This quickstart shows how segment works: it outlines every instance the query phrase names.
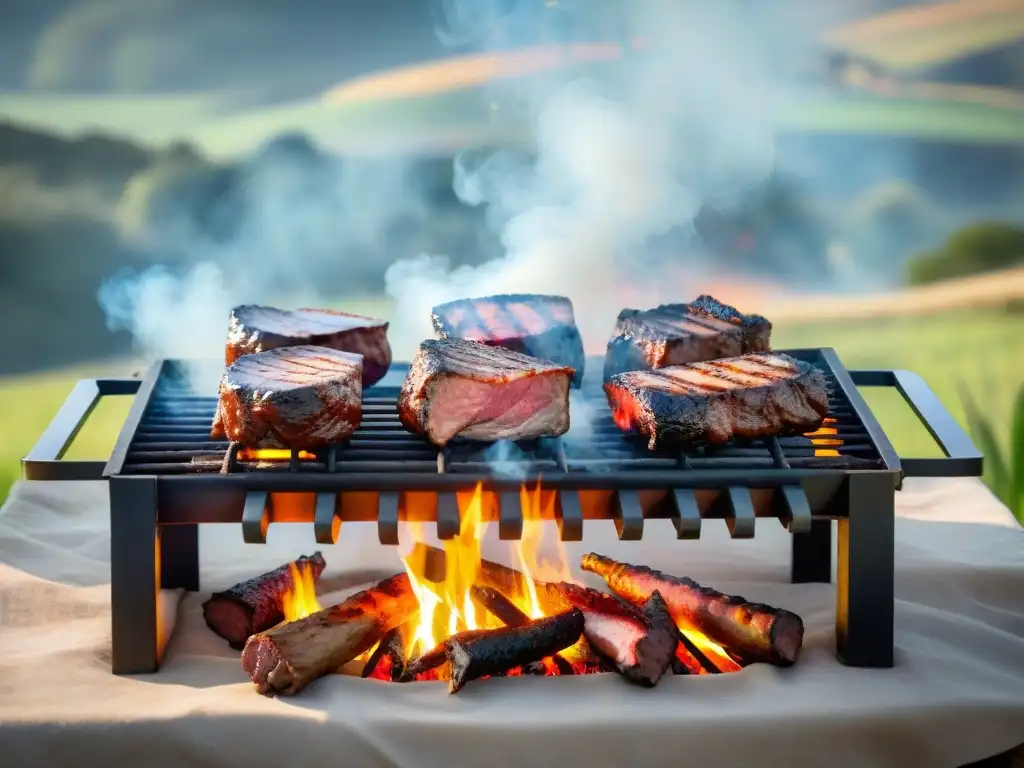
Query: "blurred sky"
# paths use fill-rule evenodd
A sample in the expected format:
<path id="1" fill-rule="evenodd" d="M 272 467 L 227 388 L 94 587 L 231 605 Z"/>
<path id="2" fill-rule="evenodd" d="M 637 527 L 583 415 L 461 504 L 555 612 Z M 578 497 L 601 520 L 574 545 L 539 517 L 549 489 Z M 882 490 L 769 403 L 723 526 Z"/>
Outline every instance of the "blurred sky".
<path id="1" fill-rule="evenodd" d="M 431 2 L 418 0 L 143 0 L 0 0 L 0 88 L 7 90 L 36 89 L 63 91 L 265 90 L 291 80 L 297 88 L 323 86 L 371 70 L 405 64 L 440 55 L 443 49 L 434 31 Z"/>

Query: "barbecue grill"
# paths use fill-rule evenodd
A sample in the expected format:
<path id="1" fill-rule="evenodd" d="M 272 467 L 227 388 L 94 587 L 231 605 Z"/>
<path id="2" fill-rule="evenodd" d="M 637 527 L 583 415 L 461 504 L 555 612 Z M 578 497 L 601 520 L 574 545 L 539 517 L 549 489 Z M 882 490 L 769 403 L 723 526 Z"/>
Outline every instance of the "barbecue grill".
<path id="1" fill-rule="evenodd" d="M 311 454 L 293 452 L 281 461 L 268 461 L 208 436 L 217 400 L 214 392 L 193 391 L 183 361 L 165 360 L 155 363 L 142 378 L 81 380 L 22 465 L 26 480 L 109 479 L 111 540 L 112 664 L 114 674 L 150 673 L 159 669 L 161 651 L 157 628 L 157 598 L 160 588 L 199 590 L 198 525 L 208 523 L 240 523 L 245 543 L 264 543 L 270 523 L 312 523 L 317 543 L 336 543 L 342 522 L 376 522 L 382 545 L 397 545 L 400 520 L 435 521 L 440 539 L 456 536 L 461 523 L 457 495 L 481 484 L 490 502 L 484 518 L 497 522 L 500 539 L 519 539 L 523 524 L 519 488 L 540 481 L 564 540 L 581 540 L 585 520 L 614 520 L 620 540 L 640 540 L 647 519 L 671 519 L 679 539 L 699 539 L 703 520 L 723 519 L 733 539 L 754 537 L 757 518 L 776 518 L 792 533 L 792 582 L 830 582 L 832 557 L 832 520 L 838 520 L 836 630 L 839 661 L 851 666 L 888 667 L 893 665 L 894 498 L 905 476 L 981 476 L 982 455 L 920 377 L 908 371 L 846 369 L 832 349 L 784 350 L 786 354 L 819 367 L 830 381 L 829 446 L 825 452 L 810 436 L 784 437 L 691 448 L 674 454 L 651 453 L 614 426 L 600 384 L 601 359 L 591 360 L 580 396 L 591 417 L 581 434 L 520 444 L 515 476 L 495 470 L 484 445 L 462 442 L 440 450 L 402 428 L 397 417 L 396 394 L 409 365 L 396 363 L 383 380 L 363 393 L 362 425 L 347 443 Z M 946 458 L 900 458 L 856 387 L 896 387 L 941 447 Z M 136 395 L 109 461 L 60 461 L 61 457 L 101 396 Z"/>

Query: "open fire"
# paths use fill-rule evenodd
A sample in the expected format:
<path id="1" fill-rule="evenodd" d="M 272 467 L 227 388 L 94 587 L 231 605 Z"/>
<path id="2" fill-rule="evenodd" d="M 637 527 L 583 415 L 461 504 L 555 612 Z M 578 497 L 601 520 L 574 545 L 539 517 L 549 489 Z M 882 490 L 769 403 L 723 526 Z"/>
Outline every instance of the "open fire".
<path id="1" fill-rule="evenodd" d="M 524 675 L 555 676 L 616 672 L 632 682 L 651 687 L 666 673 L 703 675 L 737 671 L 756 660 L 786 666 L 797 660 L 804 627 L 795 614 L 718 593 L 693 582 L 592 554 L 582 556 L 581 567 L 603 578 L 612 594 L 588 588 L 573 575 L 560 540 L 555 536 L 552 554 L 545 555 L 545 520 L 553 520 L 553 499 L 538 486 L 520 489 L 524 526 L 521 538 L 511 545 L 512 568 L 482 558 L 481 545 L 492 517 L 489 496 L 480 485 L 462 498 L 460 532 L 438 548 L 427 543 L 417 523 L 410 523 L 415 545 L 402 559 L 404 571 L 325 610 L 314 593 L 322 562 L 319 552 L 251 581 L 246 591 L 279 601 L 281 621 L 271 626 L 253 626 L 242 656 L 243 666 L 264 693 L 293 693 L 324 674 L 340 671 L 389 682 L 446 681 L 454 693 L 471 680 Z M 207 614 L 211 628 L 225 636 Z"/>

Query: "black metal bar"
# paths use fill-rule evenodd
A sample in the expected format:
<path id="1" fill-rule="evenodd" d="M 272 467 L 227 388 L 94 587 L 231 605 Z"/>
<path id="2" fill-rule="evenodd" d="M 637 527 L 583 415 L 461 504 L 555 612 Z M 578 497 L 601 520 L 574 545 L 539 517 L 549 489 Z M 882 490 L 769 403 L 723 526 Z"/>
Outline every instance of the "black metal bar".
<path id="1" fill-rule="evenodd" d="M 670 502 L 673 508 L 671 518 L 677 533 L 677 539 L 699 539 L 701 531 L 701 514 L 695 494 L 692 489 L 674 489 L 670 495 Z"/>
<path id="2" fill-rule="evenodd" d="M 748 489 L 736 487 L 728 487 L 721 490 L 713 502 L 709 511 L 709 517 L 720 517 L 725 519 L 731 538 L 736 539 L 753 538 L 755 533 L 755 515 Z"/>
<path id="3" fill-rule="evenodd" d="M 831 583 L 832 563 L 832 521 L 828 519 L 816 519 L 811 521 L 810 528 L 806 533 L 793 533 L 791 547 L 791 583 Z"/>
<path id="4" fill-rule="evenodd" d="M 31 450 L 22 460 L 22 474 L 25 480 L 72 481 L 101 479 L 106 460 L 62 461 L 63 456 L 81 430 L 101 398 L 105 396 L 134 394 L 139 386 L 139 381 L 134 379 L 90 379 L 77 382 L 52 420 Z"/>
<path id="5" fill-rule="evenodd" d="M 527 477 L 525 481 L 496 477 L 483 473 L 419 473 L 400 471 L 388 473 L 357 472 L 328 474 L 320 473 L 261 472 L 227 474 L 200 474 L 159 477 L 160 487 L 180 485 L 201 494 L 217 488 L 279 492 L 310 492 L 358 490 L 379 491 L 464 491 L 481 482 L 485 491 L 518 491 L 523 482 L 531 485 L 537 483 L 538 477 Z M 732 486 L 754 488 L 776 487 L 781 483 L 798 483 L 805 480 L 840 481 L 849 474 L 843 469 L 794 469 L 789 471 L 729 469 L 702 471 L 697 469 L 689 471 L 648 471 L 589 473 L 543 474 L 543 486 L 549 490 L 641 490 L 664 487 L 720 489 Z"/>
<path id="6" fill-rule="evenodd" d="M 901 458 L 903 472 L 906 477 L 980 477 L 983 472 L 983 457 L 968 434 L 952 416 L 920 375 L 907 370 L 859 370 L 849 372 L 859 386 L 893 387 L 898 391 L 939 446 L 947 458 Z"/>
<path id="7" fill-rule="evenodd" d="M 157 672 L 162 652 L 158 626 L 158 594 L 161 587 L 158 563 L 158 524 L 157 483 L 153 477 L 118 478 L 110 480 L 110 520 L 112 671 L 119 676 Z"/>
<path id="8" fill-rule="evenodd" d="M 796 534 L 805 533 L 811 531 L 812 517 L 811 507 L 802 486 L 794 485 L 792 486 L 783 486 L 774 493 L 772 501 L 774 512 L 790 533 Z"/>
<path id="9" fill-rule="evenodd" d="M 846 398 L 852 407 L 858 419 L 871 438 L 886 469 L 893 471 L 901 471 L 901 462 L 896 452 L 881 426 L 858 390 L 855 381 L 847 371 L 833 348 L 824 348 L 819 351 L 823 359 L 827 364 Z"/>
<path id="10" fill-rule="evenodd" d="M 152 397 L 155 389 L 166 366 L 165 361 L 158 361 L 151 365 L 142 379 L 137 386 L 134 399 L 102 474 L 103 478 L 119 474 L 124 463 L 132 442 Z"/>
<path id="11" fill-rule="evenodd" d="M 894 662 L 894 513 L 895 489 L 892 475 L 884 473 L 865 473 L 848 477 L 846 491 L 848 495 L 849 515 L 838 520 L 837 571 L 837 607 L 836 622 L 837 650 L 840 661 L 849 666 L 862 667 L 892 667 Z"/>
<path id="12" fill-rule="evenodd" d="M 241 523 L 243 539 L 246 543 L 255 544 L 265 544 L 269 523 L 271 498 L 267 491 L 257 491 L 247 492 L 245 500 Z"/>
<path id="13" fill-rule="evenodd" d="M 639 540 L 643 539 L 644 521 L 644 509 L 637 491 L 621 491 L 613 495 L 613 514 L 617 535 L 620 540 Z"/>
<path id="14" fill-rule="evenodd" d="M 452 539 L 459 534 L 461 525 L 460 513 L 456 493 L 440 493 L 437 497 L 437 511 L 436 515 L 437 533 L 439 539 L 444 540 Z"/>
<path id="15" fill-rule="evenodd" d="M 396 492 L 380 492 L 378 500 L 378 514 L 377 518 L 378 528 L 378 538 L 381 544 L 395 546 L 399 544 L 399 535 L 398 531 L 401 505 L 401 495 Z"/>
<path id="16" fill-rule="evenodd" d="M 199 554 L 199 527 L 195 524 L 161 526 L 159 532 L 161 583 L 163 589 L 184 589 L 190 591 L 198 591 L 200 587 Z"/>
<path id="17" fill-rule="evenodd" d="M 321 493 L 316 495 L 314 518 L 314 534 L 316 542 L 320 544 L 331 545 L 336 544 L 340 533 L 341 519 L 337 514 L 338 495 L 334 493 Z"/>
<path id="18" fill-rule="evenodd" d="M 505 491 L 496 495 L 495 502 L 498 506 L 499 540 L 521 540 L 523 525 L 522 502 L 520 492 Z"/>
<path id="19" fill-rule="evenodd" d="M 567 490 L 556 494 L 557 501 L 555 513 L 561 541 L 582 541 L 583 535 L 583 518 L 581 501 L 578 492 Z"/>

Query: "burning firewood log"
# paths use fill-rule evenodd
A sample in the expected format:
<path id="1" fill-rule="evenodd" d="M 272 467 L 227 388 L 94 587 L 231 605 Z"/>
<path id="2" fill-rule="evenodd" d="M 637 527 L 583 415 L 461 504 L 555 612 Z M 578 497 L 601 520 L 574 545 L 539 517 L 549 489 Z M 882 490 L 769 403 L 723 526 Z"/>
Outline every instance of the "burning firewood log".
<path id="1" fill-rule="evenodd" d="M 675 622 L 682 628 L 692 627 L 746 662 L 766 662 L 779 666 L 789 666 L 795 662 L 801 649 L 804 630 L 802 618 L 788 611 L 761 604 L 748 602 L 741 597 L 726 595 L 702 586 L 688 578 L 672 576 L 647 567 L 624 564 L 600 555 L 589 553 L 582 556 L 581 567 L 603 578 L 613 592 L 634 605 L 642 605 L 656 591 L 662 595 Z"/>
<path id="2" fill-rule="evenodd" d="M 491 589 L 503 595 L 529 595 L 529 586 L 525 576 L 522 572 L 495 562 L 481 559 L 475 580 L 477 586 Z M 446 554 L 444 550 L 417 542 L 407 559 L 412 562 L 422 563 L 424 577 L 429 581 L 438 582 L 444 579 L 446 568 Z M 546 615 L 563 612 L 572 607 L 560 591 L 560 585 L 550 582 L 535 581 L 534 585 L 539 606 Z"/>
<path id="3" fill-rule="evenodd" d="M 510 600 L 497 590 L 491 587 L 472 586 L 470 590 L 470 596 L 477 605 L 490 613 L 509 627 L 519 627 L 530 623 L 530 617 L 522 611 Z M 575 673 L 573 666 L 568 660 L 559 654 L 555 654 L 552 658 L 552 662 L 560 675 L 571 675 Z M 524 674 L 546 674 L 546 668 L 539 662 L 524 668 Z"/>
<path id="4" fill-rule="evenodd" d="M 233 649 L 241 650 L 250 636 L 279 624 L 285 619 L 283 602 L 285 597 L 295 586 L 295 575 L 307 572 L 315 585 L 326 566 L 323 556 L 318 551 L 310 556 L 304 556 L 261 575 L 236 585 L 225 591 L 214 593 L 202 606 L 204 619 L 211 630 L 226 640 Z"/>
<path id="5" fill-rule="evenodd" d="M 553 616 L 529 621 L 526 625 L 489 630 L 470 630 L 454 634 L 437 647 L 424 654 L 407 667 L 404 679 L 414 679 L 421 674 L 446 662 L 450 664 L 449 693 L 456 693 L 469 682 L 487 676 L 501 676 L 514 669 L 526 667 L 545 658 L 553 656 L 577 643 L 583 632 L 584 620 L 582 612 L 575 608 Z"/>
<path id="6" fill-rule="evenodd" d="M 361 673 L 361 677 L 381 679 L 397 683 L 401 678 L 405 670 L 405 648 L 403 640 L 404 625 L 392 629 L 383 637 L 368 659 Z"/>
<path id="7" fill-rule="evenodd" d="M 646 687 L 653 687 L 670 667 L 678 644 L 678 631 L 660 594 L 656 590 L 646 602 L 641 611 L 611 595 L 567 583 L 559 585 L 568 601 L 584 613 L 584 635 L 590 647 L 609 662 L 617 672 L 630 681 Z"/>
<path id="8" fill-rule="evenodd" d="M 313 681 L 336 670 L 371 648 L 392 629 L 406 622 L 419 608 L 407 574 L 401 573 L 379 582 L 371 588 L 352 595 L 344 602 L 306 617 L 253 635 L 246 644 L 242 654 L 242 667 L 262 693 L 294 694 Z"/>

